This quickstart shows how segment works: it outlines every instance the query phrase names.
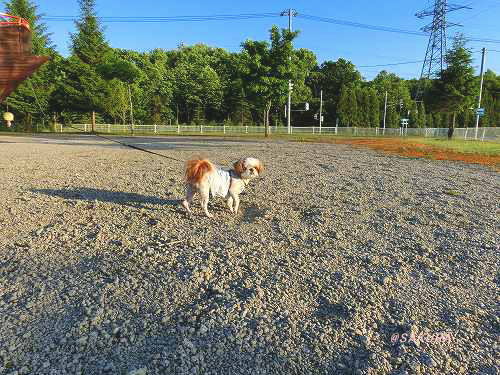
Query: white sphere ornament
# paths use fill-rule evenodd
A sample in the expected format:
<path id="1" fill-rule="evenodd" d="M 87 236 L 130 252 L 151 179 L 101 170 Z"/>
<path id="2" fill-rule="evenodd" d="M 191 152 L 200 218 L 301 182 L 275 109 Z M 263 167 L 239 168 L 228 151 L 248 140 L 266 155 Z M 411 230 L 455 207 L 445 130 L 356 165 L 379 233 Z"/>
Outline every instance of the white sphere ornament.
<path id="1" fill-rule="evenodd" d="M 3 118 L 7 123 L 7 127 L 11 127 L 11 123 L 14 119 L 14 117 L 13 113 L 9 112 L 4 112 L 3 117 Z"/>

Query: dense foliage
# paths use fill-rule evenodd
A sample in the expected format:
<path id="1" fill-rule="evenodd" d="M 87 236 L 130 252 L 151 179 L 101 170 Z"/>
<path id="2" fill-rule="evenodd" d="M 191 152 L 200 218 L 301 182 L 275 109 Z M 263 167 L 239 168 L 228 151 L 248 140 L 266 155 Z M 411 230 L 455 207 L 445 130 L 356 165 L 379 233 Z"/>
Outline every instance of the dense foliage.
<path id="1" fill-rule="evenodd" d="M 11 0 L 4 3 L 6 12 L 29 19 L 33 27 L 33 53 L 51 56 L 51 60 L 12 94 L 6 104 L 16 117 L 16 130 L 34 130 L 34 126 L 48 126 L 54 118 L 64 123 L 89 121 L 91 112 L 96 111 L 98 121 L 107 123 L 172 124 L 224 123 L 229 124 L 282 125 L 286 123 L 284 107 L 286 103 L 289 78 L 293 81 L 292 109 L 303 109 L 305 101 L 310 103 L 310 110 L 293 112 L 293 126 L 318 126 L 314 116 L 319 110 L 319 94 L 323 90 L 323 112 L 326 126 L 383 127 L 384 100 L 387 92 L 388 103 L 386 121 L 386 127 L 399 127 L 401 118 L 409 118 L 411 127 L 424 127 L 473 126 L 475 121 L 473 109 L 478 92 L 479 78 L 473 74 L 471 54 L 459 38 L 447 56 L 448 68 L 438 79 L 429 81 L 406 80 L 384 70 L 371 81 L 366 81 L 352 63 L 341 58 L 336 61 L 326 61 L 319 65 L 313 52 L 306 49 L 294 49 L 292 42 L 298 33 L 271 27 L 269 41 L 244 41 L 239 52 L 235 53 L 201 44 L 190 46 L 180 46 L 173 50 L 156 49 L 147 53 L 112 48 L 105 38 L 105 32 L 95 13 L 95 0 L 78 0 L 81 11 L 75 33 L 71 34 L 71 55 L 63 58 L 55 50 L 35 6 L 30 0 Z M 486 116 L 481 119 L 481 126 L 496 126 L 499 122 L 500 76 L 491 71 L 486 71 L 482 104 L 486 109 Z M 423 87 L 423 101 L 414 101 L 415 95 Z"/>

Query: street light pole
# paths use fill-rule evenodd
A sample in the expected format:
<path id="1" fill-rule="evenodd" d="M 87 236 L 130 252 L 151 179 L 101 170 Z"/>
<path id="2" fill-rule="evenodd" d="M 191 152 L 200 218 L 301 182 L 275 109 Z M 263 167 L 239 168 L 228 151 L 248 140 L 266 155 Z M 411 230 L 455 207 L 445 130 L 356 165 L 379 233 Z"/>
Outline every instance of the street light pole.
<path id="1" fill-rule="evenodd" d="M 477 108 L 480 109 L 481 107 L 482 94 L 484 78 L 484 68 L 486 49 L 482 47 L 482 54 L 481 71 L 480 90 L 478 100 L 478 104 Z M 479 121 L 480 117 L 479 114 L 476 114 L 475 136 L 475 139 L 477 139 L 478 133 Z"/>
<path id="2" fill-rule="evenodd" d="M 293 81 L 289 80 L 288 84 L 287 117 L 287 133 L 291 135 L 291 104 L 292 86 L 292 82 Z M 280 16 L 283 16 L 287 15 L 289 19 L 288 22 L 288 28 L 289 32 L 292 32 L 292 17 L 296 16 L 298 13 L 293 9 L 289 8 L 288 10 L 282 12 Z M 289 59 L 291 63 L 291 56 L 289 56 Z"/>
<path id="3" fill-rule="evenodd" d="M 385 98 L 384 113 L 383 122 L 383 126 L 384 132 L 386 127 L 386 122 L 387 106 L 387 100 L 388 94 L 386 90 L 385 94 Z"/>
<path id="4" fill-rule="evenodd" d="M 320 115 L 319 124 L 319 131 L 321 135 L 322 127 L 322 115 L 323 97 L 323 90 L 321 90 L 320 95 L 320 110 L 319 117 Z"/>

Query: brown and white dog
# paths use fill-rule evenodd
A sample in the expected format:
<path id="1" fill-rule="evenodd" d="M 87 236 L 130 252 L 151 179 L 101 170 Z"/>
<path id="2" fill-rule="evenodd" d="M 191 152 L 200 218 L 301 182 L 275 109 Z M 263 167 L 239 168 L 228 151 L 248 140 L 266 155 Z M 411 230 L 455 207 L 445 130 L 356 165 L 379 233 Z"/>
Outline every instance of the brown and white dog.
<path id="1" fill-rule="evenodd" d="M 263 170 L 263 164 L 256 158 L 247 157 L 239 160 L 233 165 L 233 169 L 229 170 L 225 170 L 217 167 L 206 159 L 192 160 L 188 161 L 185 173 L 186 183 L 187 183 L 186 198 L 182 201 L 182 205 L 191 214 L 190 205 L 196 193 L 200 193 L 202 207 L 206 216 L 213 217 L 208 211 L 208 204 L 210 193 L 214 196 L 220 196 L 226 199 L 230 211 L 234 213 L 238 213 L 240 200 L 239 196 L 251 179 L 258 177 Z"/>

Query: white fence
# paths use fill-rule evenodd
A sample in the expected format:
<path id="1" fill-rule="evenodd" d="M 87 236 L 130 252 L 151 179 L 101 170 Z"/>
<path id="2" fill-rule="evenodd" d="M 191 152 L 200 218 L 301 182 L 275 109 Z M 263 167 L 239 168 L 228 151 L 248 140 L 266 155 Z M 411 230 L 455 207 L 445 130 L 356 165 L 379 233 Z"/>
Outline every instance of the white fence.
<path id="1" fill-rule="evenodd" d="M 263 134 L 266 129 L 262 126 L 236 126 L 214 125 L 140 125 L 95 124 L 95 131 L 102 133 L 120 133 L 129 134 L 133 133 L 148 134 L 234 134 Z M 292 134 L 303 134 L 353 136 L 370 136 L 368 137 L 387 136 L 425 137 L 442 138 L 446 138 L 448 134 L 448 128 L 387 128 L 331 127 L 292 127 Z M 500 142 L 500 128 L 490 127 L 480 127 L 476 132 L 476 128 L 455 128 L 454 135 L 454 139 L 491 141 Z M 91 124 L 74 124 L 67 126 L 57 124 L 56 129 L 62 132 L 69 132 L 77 130 L 89 133 L 92 129 Z M 287 128 L 270 126 L 270 134 L 287 134 Z"/>

